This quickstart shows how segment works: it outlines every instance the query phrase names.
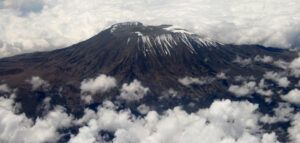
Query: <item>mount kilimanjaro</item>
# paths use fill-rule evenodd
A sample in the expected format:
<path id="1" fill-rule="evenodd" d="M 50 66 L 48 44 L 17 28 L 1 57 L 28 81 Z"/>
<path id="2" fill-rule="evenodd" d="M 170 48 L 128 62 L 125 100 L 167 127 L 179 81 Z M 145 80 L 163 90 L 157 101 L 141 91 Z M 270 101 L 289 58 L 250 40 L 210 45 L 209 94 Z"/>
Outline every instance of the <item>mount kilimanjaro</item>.
<path id="1" fill-rule="evenodd" d="M 273 61 L 285 59 L 288 63 L 298 55 L 288 50 L 260 46 L 258 45 L 245 45 L 223 44 L 206 39 L 196 34 L 191 33 L 186 30 L 169 25 L 151 26 L 146 26 L 138 22 L 128 22 L 116 24 L 87 40 L 63 49 L 45 52 L 39 52 L 19 55 L 1 59 L 0 62 L 0 81 L 18 89 L 18 95 L 15 99 L 22 103 L 22 109 L 29 116 L 35 116 L 41 113 L 38 108 L 39 103 L 47 96 L 53 97 L 52 103 L 62 105 L 72 112 L 80 114 L 83 106 L 87 106 L 81 100 L 80 84 L 85 79 L 94 78 L 101 74 L 109 75 L 117 79 L 117 87 L 121 87 L 123 83 L 129 83 L 136 79 L 140 81 L 142 85 L 149 88 L 149 93 L 139 102 L 144 102 L 159 110 L 171 107 L 179 104 L 188 110 L 192 110 L 207 106 L 215 99 L 220 98 L 229 98 L 234 100 L 238 100 L 232 93 L 228 91 L 229 86 L 238 82 L 238 77 L 252 77 L 254 81 L 258 82 L 267 71 L 283 71 L 284 67 L 269 62 L 262 57 L 272 58 Z M 49 86 L 47 91 L 41 90 L 32 91 L 31 86 L 25 81 L 33 76 L 37 76 L 49 82 Z M 93 94 L 93 103 L 89 106 L 95 105 L 106 99 L 117 100 L 116 95 L 120 95 L 120 90 L 113 89 L 108 92 Z M 250 99 L 261 104 L 261 110 L 268 111 L 271 107 L 260 97 Z M 162 98 L 171 92 L 176 93 L 176 97 Z M 136 108 L 134 103 L 123 103 L 130 107 Z M 190 101 L 196 103 L 194 106 L 189 106 Z M 279 100 L 277 96 L 272 98 Z"/>

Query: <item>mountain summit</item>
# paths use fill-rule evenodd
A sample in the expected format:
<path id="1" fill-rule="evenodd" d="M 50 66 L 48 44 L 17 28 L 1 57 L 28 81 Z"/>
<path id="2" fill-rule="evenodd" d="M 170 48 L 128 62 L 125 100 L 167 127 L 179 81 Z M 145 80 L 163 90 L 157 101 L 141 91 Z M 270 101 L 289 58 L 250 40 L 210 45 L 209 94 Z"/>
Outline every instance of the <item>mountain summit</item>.
<path id="1" fill-rule="evenodd" d="M 128 45 L 132 45 L 144 54 L 144 56 L 159 55 L 164 56 L 162 55 L 166 55 L 177 54 L 175 53 L 181 50 L 184 50 L 192 54 L 196 54 L 197 50 L 194 48 L 201 47 L 206 47 L 217 46 L 219 43 L 209 41 L 201 39 L 198 35 L 193 34 L 183 29 L 173 26 L 169 25 L 153 26 L 145 26 L 141 23 L 135 22 L 129 22 L 127 23 L 121 23 L 113 25 L 109 30 L 113 36 L 119 38 Z M 184 49 L 179 49 L 179 47 L 182 48 Z M 173 47 L 177 47 L 176 49 Z"/>
<path id="2" fill-rule="evenodd" d="M 263 76 L 266 71 L 281 71 L 282 67 L 263 60 L 264 57 L 271 58 L 273 61 L 283 59 L 289 62 L 297 55 L 287 50 L 272 48 L 268 48 L 256 45 L 241 45 L 223 44 L 205 39 L 198 35 L 183 29 L 170 25 L 146 26 L 138 22 L 127 22 L 113 25 L 107 29 L 87 40 L 63 49 L 46 52 L 40 52 L 20 55 L 12 57 L 0 59 L 0 81 L 18 89 L 21 95 L 16 98 L 24 105 L 23 110 L 30 112 L 30 114 L 35 114 L 35 108 L 43 97 L 50 95 L 55 98 L 55 102 L 66 105 L 71 110 L 75 110 L 83 106 L 80 96 L 80 84 L 86 79 L 94 78 L 102 74 L 114 77 L 117 82 L 117 86 L 121 88 L 124 83 L 130 83 L 135 80 L 141 81 L 142 85 L 148 88 L 147 96 L 143 99 L 145 103 L 153 104 L 159 104 L 159 102 L 164 102 L 164 106 L 170 106 L 175 103 L 188 103 L 192 101 L 199 103 L 194 107 L 208 105 L 213 98 L 223 98 L 232 95 L 228 90 L 230 84 L 235 83 L 238 76 L 243 77 L 255 77 L 258 79 Z M 28 83 L 28 79 L 33 77 L 39 77 L 48 82 L 48 91 L 32 91 L 32 87 Z M 111 98 L 115 99 L 120 92 L 116 89 L 106 93 L 97 93 L 94 97 L 94 102 L 99 103 L 106 98 Z M 162 100 L 170 94 L 177 96 L 174 99 Z M 41 96 L 35 96 L 36 93 Z M 154 106 L 159 108 L 162 106 Z"/>

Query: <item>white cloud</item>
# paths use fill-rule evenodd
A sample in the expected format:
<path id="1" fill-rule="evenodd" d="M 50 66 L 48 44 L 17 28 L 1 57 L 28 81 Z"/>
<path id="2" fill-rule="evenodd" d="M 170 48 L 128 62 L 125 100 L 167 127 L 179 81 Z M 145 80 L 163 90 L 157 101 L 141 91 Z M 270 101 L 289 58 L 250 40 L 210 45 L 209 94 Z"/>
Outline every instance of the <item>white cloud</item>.
<path id="1" fill-rule="evenodd" d="M 258 55 L 254 57 L 254 61 L 258 62 L 269 63 L 273 62 L 273 58 L 270 56 L 265 56 L 267 55 L 261 56 Z"/>
<path id="2" fill-rule="evenodd" d="M 47 97 L 43 100 L 42 104 L 43 110 L 44 113 L 48 113 L 50 108 L 51 108 L 51 97 Z"/>
<path id="3" fill-rule="evenodd" d="M 290 83 L 290 82 L 286 76 L 285 77 L 283 73 L 279 73 L 271 71 L 268 71 L 270 72 L 267 72 L 264 74 L 264 78 L 269 79 L 276 82 L 279 86 L 284 87 L 288 87 Z"/>
<path id="4" fill-rule="evenodd" d="M 274 62 L 273 58 L 270 56 L 268 56 L 264 55 L 264 56 L 257 55 L 253 58 L 243 58 L 239 56 L 235 57 L 237 58 L 233 60 L 233 62 L 241 64 L 242 66 L 246 66 L 252 63 L 253 62 L 269 63 L 273 63 Z M 276 62 L 277 62 L 279 61 L 274 61 Z"/>
<path id="5" fill-rule="evenodd" d="M 237 81 L 242 81 L 255 80 L 255 77 L 253 76 L 244 76 L 238 75 L 234 77 L 234 80 Z"/>
<path id="6" fill-rule="evenodd" d="M 244 96 L 249 95 L 255 92 L 256 84 L 256 82 L 252 81 L 248 82 L 244 82 L 242 85 L 238 86 L 240 85 L 230 85 L 230 86 L 228 90 L 232 93 L 233 93 L 237 96 Z"/>
<path id="7" fill-rule="evenodd" d="M 265 79 L 261 79 L 256 89 L 256 93 L 257 93 L 264 96 L 270 96 L 274 93 L 273 92 L 269 87 L 268 89 L 268 86 L 265 81 Z"/>
<path id="8" fill-rule="evenodd" d="M 261 95 L 266 96 L 271 96 L 273 94 L 272 90 L 268 90 L 259 89 L 258 88 L 256 92 Z"/>
<path id="9" fill-rule="evenodd" d="M 188 113 L 178 107 L 168 110 L 161 114 L 154 111 L 150 111 L 148 106 L 141 103 L 140 110 L 146 116 L 138 117 L 128 109 L 120 110 L 110 101 L 104 101 L 102 105 L 98 107 L 96 111 L 85 109 L 83 118 L 78 119 L 74 119 L 72 115 L 68 115 L 65 111 L 63 107 L 57 106 L 43 117 L 39 117 L 35 120 L 28 118 L 23 114 L 16 114 L 16 105 L 13 94 L 10 98 L 0 97 L 0 142 L 13 143 L 32 143 L 55 142 L 62 136 L 57 131 L 75 125 L 80 127 L 78 134 L 71 135 L 70 143 L 79 143 L 83 142 L 88 143 L 101 142 L 105 142 L 103 138 L 99 133 L 101 131 L 106 131 L 114 134 L 113 142 L 118 143 L 126 143 L 130 142 L 135 143 L 180 143 L 185 142 L 196 143 L 200 140 L 204 142 L 217 143 L 223 142 L 234 143 L 278 143 L 276 133 L 266 133 L 259 124 L 262 114 L 258 112 L 258 105 L 245 101 L 232 101 L 228 100 L 214 101 L 209 108 L 200 109 L 194 113 Z M 293 122 L 293 127 L 289 128 L 290 135 L 294 138 L 299 133 L 297 123 L 295 118 Z M 279 107 L 278 114 L 284 114 L 279 112 L 289 113 L 283 107 Z M 49 98 L 44 102 L 49 102 Z"/>
<path id="10" fill-rule="evenodd" d="M 284 69 L 288 69 L 290 63 L 283 60 L 277 60 L 273 62 L 274 65 L 280 68 Z"/>
<path id="11" fill-rule="evenodd" d="M 0 84 L 0 92 L 4 92 L 8 93 L 12 91 L 11 90 L 8 86 L 7 84 Z"/>
<path id="12" fill-rule="evenodd" d="M 279 143 L 281 142 L 277 141 L 277 138 L 275 133 L 273 132 L 269 134 L 264 134 L 262 139 L 262 143 Z"/>
<path id="13" fill-rule="evenodd" d="M 299 77 L 300 75 L 300 57 L 297 57 L 299 58 L 295 58 L 290 64 L 289 67 L 291 70 L 292 74 L 296 76 L 297 77 Z"/>
<path id="14" fill-rule="evenodd" d="M 93 79 L 94 78 L 88 79 L 86 79 L 81 82 L 81 84 L 80 88 L 82 93 L 86 93 L 96 94 L 98 92 L 104 93 L 104 92 L 108 91 L 113 88 L 117 86 L 116 79 L 113 77 L 107 76 L 103 74 L 102 74 L 97 77 Z"/>
<path id="15" fill-rule="evenodd" d="M 285 95 L 282 95 L 281 98 L 286 101 L 294 104 L 300 104 L 300 90 L 296 89 L 294 89 L 290 91 Z"/>
<path id="16" fill-rule="evenodd" d="M 245 96 L 250 95 L 254 93 L 258 93 L 259 94 L 267 97 L 273 95 L 273 91 L 272 90 L 267 87 L 269 86 L 265 83 L 265 79 L 261 79 L 259 83 L 258 84 L 254 81 L 247 81 L 247 79 L 242 78 L 243 83 L 239 85 L 230 85 L 230 88 L 229 86 L 228 91 L 232 93 L 237 96 Z"/>
<path id="17" fill-rule="evenodd" d="M 54 110 L 50 111 L 48 114 L 43 117 L 38 118 L 34 121 L 31 119 L 26 117 L 24 113 L 20 114 L 16 114 L 16 104 L 14 100 L 13 95 L 9 98 L 0 97 L 0 142 L 11 143 L 36 143 L 49 142 L 53 142 L 57 141 L 60 137 L 60 135 L 57 131 L 58 129 L 62 129 L 70 126 L 73 119 L 73 117 L 65 113 L 63 107 L 56 106 Z"/>
<path id="18" fill-rule="evenodd" d="M 194 77 L 186 77 L 178 79 L 179 83 L 180 83 L 185 86 L 189 86 L 193 84 L 203 85 L 208 84 L 215 80 L 214 78 L 206 77 L 202 77 L 198 78 Z"/>
<path id="19" fill-rule="evenodd" d="M 286 122 L 291 120 L 291 117 L 292 119 L 294 115 L 293 111 L 294 113 L 294 108 L 291 107 L 290 104 L 286 103 L 279 103 L 279 106 L 273 109 L 274 113 L 274 115 L 272 116 L 268 115 L 264 115 L 260 120 L 265 123 L 271 124 L 279 122 Z"/>
<path id="20" fill-rule="evenodd" d="M 186 86 L 189 86 L 191 84 L 198 84 L 202 85 L 205 84 L 205 81 L 202 81 L 198 78 L 189 77 L 185 77 L 178 80 L 181 84 L 182 84 Z"/>
<path id="21" fill-rule="evenodd" d="M 144 104 L 141 105 L 137 107 L 139 108 L 137 108 L 140 113 L 142 114 L 146 114 L 150 111 L 150 107 Z"/>
<path id="22" fill-rule="evenodd" d="M 92 95 L 86 94 L 85 94 L 81 96 L 81 100 L 85 101 L 84 102 L 88 104 L 92 103 L 93 99 Z"/>
<path id="23" fill-rule="evenodd" d="M 32 90 L 36 90 L 40 88 L 47 88 L 49 85 L 49 83 L 41 78 L 37 76 L 33 76 L 31 79 L 27 80 L 26 81 L 32 85 Z"/>
<path id="24" fill-rule="evenodd" d="M 4 0 L 0 2 L 0 8 L 5 9 L 15 10 L 15 11 L 20 13 L 17 13 L 21 16 L 23 16 L 27 14 L 27 13 L 34 12 L 40 12 L 38 11 L 42 10 L 44 3 L 42 0 Z"/>
<path id="25" fill-rule="evenodd" d="M 181 143 L 185 142 L 194 143 L 198 143 L 199 141 L 213 143 L 218 143 L 222 142 L 231 143 L 277 143 L 276 137 L 276 133 L 265 133 L 259 126 L 258 122 L 261 115 L 257 113 L 258 105 L 247 102 L 233 102 L 229 100 L 223 100 L 221 101 L 215 101 L 209 108 L 201 109 L 195 113 L 187 113 L 178 107 L 168 110 L 163 114 L 158 114 L 157 112 L 153 111 L 148 112 L 144 117 L 137 118 L 128 110 L 116 111 L 112 108 L 103 107 L 99 107 L 97 111 L 85 111 L 88 115 L 84 116 L 86 124 L 79 129 L 79 133 L 71 138 L 70 143 L 79 143 L 83 142 L 90 143 L 103 141 L 102 137 L 97 133 L 102 130 L 114 133 L 115 138 L 112 141 L 116 143 L 126 143 L 130 142 L 135 143 Z M 92 117 L 87 120 L 87 116 Z"/>
<path id="26" fill-rule="evenodd" d="M 237 63 L 243 65 L 241 66 L 245 66 L 248 65 L 252 63 L 252 59 L 250 58 L 246 58 L 244 59 L 239 56 L 237 56 L 236 59 L 233 60 L 234 63 Z"/>
<path id="27" fill-rule="evenodd" d="M 58 48 L 73 44 L 90 37 L 109 25 L 117 22 L 132 21 L 140 21 L 149 24 L 174 24 L 183 27 L 201 35 L 225 43 L 250 44 L 263 44 L 267 46 L 292 47 L 299 47 L 299 27 L 300 23 L 299 14 L 300 4 L 299 0 L 282 1 L 258 0 L 242 0 L 238 1 L 234 0 L 189 0 L 185 1 L 177 0 L 170 1 L 156 0 L 148 0 L 144 1 L 134 0 L 129 2 L 120 0 L 109 1 L 101 0 L 88 0 L 84 1 L 80 0 L 65 1 L 59 0 L 2 0 L 0 3 L 0 56 L 6 56 L 25 52 Z"/>
<path id="28" fill-rule="evenodd" d="M 296 143 L 300 142 L 300 113 L 297 113 L 294 117 L 292 122 L 291 125 L 292 125 L 289 129 L 288 127 L 289 138 L 290 138 L 292 142 Z"/>
<path id="29" fill-rule="evenodd" d="M 172 88 L 169 89 L 164 91 L 163 91 L 159 98 L 160 99 L 167 99 L 174 98 L 178 97 L 179 93 L 175 90 Z"/>
<path id="30" fill-rule="evenodd" d="M 146 94 L 149 90 L 149 88 L 142 86 L 141 82 L 137 80 L 135 80 L 129 84 L 125 83 L 122 86 L 121 91 L 120 98 L 125 100 L 128 101 L 136 101 L 142 99 Z"/>
<path id="31" fill-rule="evenodd" d="M 227 79 L 228 77 L 227 78 L 226 73 L 222 72 L 219 73 L 215 76 L 220 79 Z"/>

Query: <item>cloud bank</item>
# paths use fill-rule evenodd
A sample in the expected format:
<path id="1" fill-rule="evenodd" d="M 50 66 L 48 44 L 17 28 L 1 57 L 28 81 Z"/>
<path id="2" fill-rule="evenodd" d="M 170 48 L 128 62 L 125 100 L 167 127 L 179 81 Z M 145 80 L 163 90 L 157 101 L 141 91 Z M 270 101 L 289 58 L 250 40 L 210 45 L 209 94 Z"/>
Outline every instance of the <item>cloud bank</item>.
<path id="1" fill-rule="evenodd" d="M 300 5 L 300 0 L 281 1 L 261 0 L 241 0 L 237 1 L 233 0 L 188 0 L 184 1 L 178 0 L 133 0 L 129 1 L 115 0 L 111 1 L 99 0 L 88 0 L 84 1 L 78 0 L 67 1 L 59 0 L 2 0 L 0 3 L 0 57 L 34 51 L 40 51 L 64 47 L 78 42 L 88 38 L 94 35 L 110 25 L 117 22 L 132 21 L 140 21 L 146 24 L 173 24 L 187 29 L 208 38 L 225 43 L 248 44 L 262 44 L 266 46 L 289 47 L 300 47 L 300 41 Z"/>
<path id="2" fill-rule="evenodd" d="M 45 114 L 34 119 L 27 117 L 24 113 L 20 113 L 22 106 L 16 102 L 14 93 L 8 93 L 0 99 L 0 142 L 15 143 L 33 143 L 56 142 L 66 135 L 70 135 L 69 143 L 95 143 L 93 142 L 107 143 L 111 142 L 118 143 L 185 143 L 183 142 L 197 143 L 200 139 L 202 142 L 217 143 L 223 142 L 230 143 L 279 143 L 277 140 L 278 136 L 275 132 L 267 131 L 263 128 L 264 124 L 273 124 L 281 122 L 292 122 L 288 129 L 289 138 L 293 142 L 299 142 L 299 113 L 295 113 L 295 108 L 288 103 L 281 102 L 273 108 L 274 114 L 265 114 L 260 112 L 259 105 L 248 101 L 215 100 L 208 108 L 199 108 L 196 112 L 188 113 L 179 106 L 165 110 L 161 113 L 153 110 L 144 103 L 138 103 L 138 110 L 143 116 L 137 115 L 128 108 L 120 109 L 122 105 L 116 104 L 110 101 L 105 101 L 94 110 L 85 107 L 83 117 L 77 118 L 62 107 L 56 104 L 53 109 L 49 109 L 51 97 L 46 97 L 43 102 Z M 142 86 L 141 82 L 135 79 L 132 83 L 124 84 L 121 88 L 121 97 L 123 90 L 129 101 L 138 100 L 150 89 Z M 254 86 L 252 91 L 257 92 L 258 88 L 263 88 L 268 85 L 262 79 L 259 83 L 253 82 L 244 82 L 240 88 L 248 88 Z M 299 91 L 295 89 L 282 97 L 293 98 L 288 100 L 294 101 Z M 61 133 L 60 131 L 78 127 L 78 132 Z M 10 88 L 5 84 L 3 84 L 3 89 Z M 103 74 L 98 77 L 108 77 Z M 237 92 L 241 94 L 246 92 Z"/>
<path id="3" fill-rule="evenodd" d="M 115 106 L 111 103 L 107 106 L 99 107 L 96 112 L 87 109 L 82 119 L 78 119 L 85 125 L 81 127 L 77 135 L 72 136 L 70 143 L 79 143 L 84 142 L 88 143 L 99 142 L 105 142 L 105 136 L 99 136 L 99 132 L 104 131 L 114 133 L 113 143 L 118 143 L 181 143 L 186 142 L 193 143 L 197 143 L 201 140 L 202 142 L 217 143 L 223 142 L 230 143 L 277 143 L 276 134 L 274 133 L 265 133 L 261 130 L 258 123 L 261 115 L 256 110 L 258 109 L 258 105 L 247 102 L 233 102 L 229 100 L 222 100 L 220 101 L 216 101 L 208 108 L 199 110 L 198 112 L 189 114 L 184 111 L 179 107 L 167 110 L 164 114 L 159 114 L 155 111 L 150 111 L 142 118 L 138 118 L 131 113 L 130 110 L 116 111 L 114 110 Z"/>
<path id="4" fill-rule="evenodd" d="M 17 113 L 18 109 L 18 104 L 14 100 L 14 96 L 10 96 L 9 98 L 1 97 L 0 98 L 0 142 L 7 143 L 33 143 L 52 142 L 56 142 L 61 136 L 58 130 L 71 126 L 73 118 L 66 113 L 64 108 L 60 106 L 56 106 L 55 109 L 47 113 L 44 117 L 40 117 L 35 120 L 27 117 L 24 113 L 20 114 Z"/>

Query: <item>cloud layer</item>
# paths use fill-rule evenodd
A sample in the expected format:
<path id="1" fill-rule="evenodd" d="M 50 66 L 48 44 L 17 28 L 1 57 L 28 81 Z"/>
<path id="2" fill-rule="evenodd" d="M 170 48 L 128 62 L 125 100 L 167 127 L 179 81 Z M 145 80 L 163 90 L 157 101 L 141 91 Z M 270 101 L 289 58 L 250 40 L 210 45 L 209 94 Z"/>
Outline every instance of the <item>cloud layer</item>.
<path id="1" fill-rule="evenodd" d="M 68 115 L 65 111 L 63 107 L 59 106 L 55 107 L 55 109 L 47 113 L 44 117 L 40 117 L 35 120 L 27 117 L 24 113 L 20 114 L 17 113 L 19 106 L 14 100 L 14 96 L 13 95 L 9 98 L 0 97 L 0 117 L 1 115 L 0 122 L 0 142 L 7 143 L 34 143 L 51 142 L 55 142 L 62 136 L 58 132 L 58 130 L 70 126 L 73 119 L 73 117 Z"/>
<path id="2" fill-rule="evenodd" d="M 87 109 L 82 119 L 79 119 L 84 126 L 79 129 L 79 133 L 71 138 L 70 143 L 79 143 L 84 142 L 88 143 L 99 142 L 104 142 L 104 136 L 99 136 L 99 132 L 104 131 L 114 133 L 113 143 L 126 143 L 130 142 L 135 143 L 184 143 L 182 142 L 196 143 L 200 141 L 210 143 L 218 143 L 222 142 L 231 143 L 276 143 L 276 133 L 264 133 L 258 124 L 259 119 L 261 115 L 256 112 L 258 105 L 247 102 L 233 102 L 229 100 L 223 100 L 221 101 L 215 101 L 208 109 L 200 109 L 198 112 L 189 114 L 184 111 L 179 107 L 167 110 L 164 114 L 159 114 L 155 111 L 150 111 L 144 116 L 146 117 L 138 118 L 131 113 L 130 110 L 116 111 L 114 110 L 115 106 L 110 102 L 109 106 L 99 107 L 96 112 Z"/>
<path id="3" fill-rule="evenodd" d="M 10 97 L 0 97 L 0 142 L 15 143 L 31 143 L 54 142 L 58 141 L 63 135 L 58 130 L 79 126 L 79 132 L 71 135 L 70 143 L 80 143 L 84 142 L 89 143 L 99 142 L 108 143 L 109 134 L 113 134 L 111 140 L 116 143 L 126 143 L 130 142 L 135 143 L 181 143 L 186 142 L 197 143 L 200 139 L 202 142 L 217 143 L 223 142 L 230 143 L 278 143 L 276 134 L 273 132 L 268 133 L 264 131 L 259 123 L 263 118 L 265 122 L 276 122 L 288 119 L 292 121 L 292 125 L 289 129 L 291 139 L 296 142 L 299 141 L 297 134 L 299 134 L 299 114 L 294 115 L 290 113 L 293 109 L 286 104 L 282 104 L 278 108 L 274 109 L 276 113 L 274 117 L 267 117 L 258 112 L 258 104 L 254 104 L 247 101 L 241 101 L 219 100 L 214 101 L 210 107 L 201 109 L 194 113 L 187 113 L 179 107 L 166 110 L 164 113 L 160 114 L 155 111 L 146 111 L 144 117 L 139 117 L 132 113 L 129 109 L 117 110 L 118 107 L 110 101 L 104 101 L 102 106 L 99 106 L 96 111 L 86 108 L 83 117 L 76 119 L 71 115 L 67 114 L 64 108 L 60 106 L 56 106 L 44 116 L 33 119 L 26 117 L 24 113 L 17 113 L 21 107 L 14 100 L 15 95 L 11 93 Z M 143 104 L 140 106 L 147 106 Z"/>
<path id="4" fill-rule="evenodd" d="M 56 0 L 2 0 L 0 3 L 0 56 L 7 56 L 20 53 L 60 48 L 73 44 L 88 38 L 99 32 L 106 27 L 116 22 L 133 21 L 140 21 L 146 24 L 174 24 L 214 40 L 226 43 L 249 44 L 263 44 L 267 46 L 290 47 L 300 47 L 300 34 L 300 0 L 294 0 L 287 1 L 257 0 L 252 1 L 246 0 L 234 1 L 236 0 L 189 0 L 185 1 L 175 0 L 133 0 L 125 2 L 121 0 L 106 1 L 102 0 L 89 0 L 85 1 L 77 0 L 70 1 Z"/>

